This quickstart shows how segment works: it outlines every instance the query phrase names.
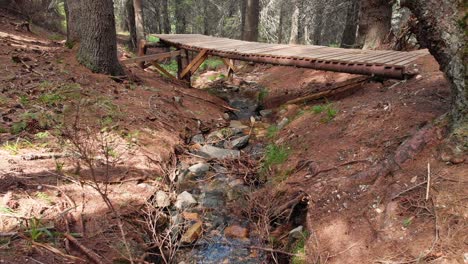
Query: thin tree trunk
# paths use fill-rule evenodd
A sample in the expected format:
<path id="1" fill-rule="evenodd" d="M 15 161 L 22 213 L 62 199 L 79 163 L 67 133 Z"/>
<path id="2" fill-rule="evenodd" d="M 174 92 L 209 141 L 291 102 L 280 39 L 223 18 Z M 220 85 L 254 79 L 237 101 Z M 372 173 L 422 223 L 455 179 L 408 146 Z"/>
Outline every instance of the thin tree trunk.
<path id="1" fill-rule="evenodd" d="M 162 0 L 162 12 L 163 28 L 163 32 L 166 34 L 170 34 L 171 30 L 171 27 L 169 19 L 168 2 L 168 0 Z"/>
<path id="2" fill-rule="evenodd" d="M 138 46 L 138 39 L 136 30 L 136 26 L 135 22 L 136 22 L 135 16 L 135 12 L 133 2 L 133 0 L 127 0 L 126 3 L 126 26 L 128 29 L 130 34 L 130 38 L 129 42 L 131 49 L 135 50 Z"/>
<path id="3" fill-rule="evenodd" d="M 241 22 L 241 30 L 240 39 L 244 40 L 245 38 L 245 26 L 247 10 L 246 11 L 247 5 L 247 0 L 239 0 L 240 4 Z"/>
<path id="4" fill-rule="evenodd" d="M 80 3 L 77 1 L 70 0 L 66 0 L 64 4 L 66 17 L 67 29 L 67 46 L 71 47 L 80 40 L 80 29 L 78 23 L 78 21 L 80 17 Z"/>
<path id="5" fill-rule="evenodd" d="M 278 42 L 279 44 L 282 43 L 283 37 L 284 39 L 283 32 L 283 28 L 285 13 L 285 6 L 284 2 L 281 2 L 280 6 L 279 21 L 277 33 L 278 38 Z"/>
<path id="6" fill-rule="evenodd" d="M 419 21 L 416 33 L 419 42 L 423 47 L 427 47 L 431 53 L 437 60 L 441 68 L 451 82 L 452 94 L 452 127 L 454 134 L 460 136 L 464 143 L 468 142 L 468 90 L 466 87 L 466 65 L 468 65 L 468 52 L 466 48 L 467 39 L 462 24 L 466 19 L 464 7 L 459 0 L 403 0 L 400 4 L 409 8 L 414 14 Z"/>
<path id="7" fill-rule="evenodd" d="M 289 42 L 291 44 L 298 44 L 299 42 L 299 13 L 300 15 L 299 4 L 297 0 L 293 2 L 294 10 L 291 19 L 291 30 Z"/>
<path id="8" fill-rule="evenodd" d="M 77 1 L 71 0 L 68 3 L 69 11 L 80 14 L 74 22 L 79 31 L 80 43 L 80 48 L 77 57 L 79 62 L 94 72 L 108 74 L 116 76 L 124 73 L 122 68 L 118 61 L 117 56 L 116 34 L 113 3 L 113 0 L 85 0 Z M 72 9 L 70 3 L 75 2 Z"/>
<path id="9" fill-rule="evenodd" d="M 323 0 L 314 0 L 315 2 L 315 9 L 314 7 L 315 14 L 313 18 L 312 23 L 314 28 L 312 40 L 315 45 L 320 45 L 322 41 L 323 21 L 324 21 L 323 16 L 324 10 L 325 12 L 324 4 Z"/>
<path id="10" fill-rule="evenodd" d="M 203 34 L 205 35 L 209 35 L 209 30 L 210 18 L 208 13 L 209 13 L 208 9 L 209 1 L 207 0 L 203 0 L 203 16 L 204 14 L 203 21 Z"/>
<path id="11" fill-rule="evenodd" d="M 358 13 L 359 4 L 358 0 L 351 0 L 349 3 L 348 9 L 347 10 L 346 23 L 341 42 L 341 47 L 344 48 L 350 48 L 354 46 L 356 40 L 357 28 L 358 17 L 359 11 Z"/>
<path id="12" fill-rule="evenodd" d="M 133 0 L 133 4 L 135 20 L 135 24 L 137 39 L 137 41 L 144 40 L 145 38 L 144 19 L 143 13 L 142 4 L 141 0 Z"/>
<path id="13" fill-rule="evenodd" d="M 175 0 L 175 8 L 176 28 L 176 33 L 178 34 L 182 34 L 186 33 L 186 20 L 184 6 L 183 0 Z"/>
<path id="14" fill-rule="evenodd" d="M 360 7 L 359 25 L 358 40 L 358 44 L 363 46 L 363 49 L 375 49 L 381 47 L 385 43 L 391 28 L 392 6 L 389 0 L 362 0 Z"/>
<path id="15" fill-rule="evenodd" d="M 247 0 L 246 10 L 245 23 L 244 40 L 249 41 L 258 41 L 258 28 L 259 24 L 260 6 L 259 0 Z"/>

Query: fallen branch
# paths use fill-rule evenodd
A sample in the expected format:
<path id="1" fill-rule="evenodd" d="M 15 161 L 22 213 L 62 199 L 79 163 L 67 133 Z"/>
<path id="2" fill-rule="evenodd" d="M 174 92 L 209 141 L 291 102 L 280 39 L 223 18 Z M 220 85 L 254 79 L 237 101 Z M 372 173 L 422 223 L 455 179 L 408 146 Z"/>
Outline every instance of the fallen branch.
<path id="1" fill-rule="evenodd" d="M 82 259 L 81 258 L 66 254 L 55 248 L 49 245 L 33 241 L 32 240 L 32 245 L 34 246 L 43 248 L 50 251 L 51 252 L 62 257 L 70 259 L 77 261 L 85 261 Z M 100 264 L 102 263 L 97 263 Z"/>
<path id="2" fill-rule="evenodd" d="M 190 94 L 182 91 L 183 90 L 176 89 L 176 91 L 181 93 L 187 96 L 201 100 L 215 105 L 226 109 L 232 111 L 239 111 L 239 109 L 233 108 L 229 106 L 225 105 L 221 105 L 217 103 L 207 99 Z"/>
<path id="3" fill-rule="evenodd" d="M 368 81 L 371 78 L 367 77 L 361 77 L 359 78 L 353 79 L 330 89 L 328 90 L 316 93 L 288 101 L 286 104 L 298 104 L 305 103 L 310 101 L 333 96 L 340 93 L 357 88 L 360 88 L 364 82 Z"/>
<path id="4" fill-rule="evenodd" d="M 83 245 L 77 240 L 72 236 L 69 234 L 64 234 L 65 238 L 71 243 L 74 245 L 84 254 L 94 263 L 99 264 L 104 264 L 108 262 L 103 261 L 101 257 L 98 254 L 91 250 L 87 248 Z"/>
<path id="5" fill-rule="evenodd" d="M 18 233 L 16 232 L 0 232 L 0 237 L 12 237 L 18 235 Z"/>

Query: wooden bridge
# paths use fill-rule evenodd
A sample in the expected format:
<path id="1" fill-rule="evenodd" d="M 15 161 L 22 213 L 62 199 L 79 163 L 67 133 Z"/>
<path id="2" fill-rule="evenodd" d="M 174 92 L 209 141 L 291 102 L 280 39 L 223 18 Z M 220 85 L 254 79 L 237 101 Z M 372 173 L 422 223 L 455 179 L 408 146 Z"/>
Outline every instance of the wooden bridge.
<path id="1" fill-rule="evenodd" d="M 251 42 L 193 34 L 163 34 L 155 35 L 160 41 L 156 44 L 140 43 L 139 57 L 126 60 L 122 63 L 138 63 L 143 66 L 147 63 L 151 63 L 164 74 L 169 74 L 156 61 L 173 57 L 177 58 L 179 69 L 177 78 L 190 81 L 190 77 L 200 66 L 208 56 L 217 56 L 222 58 L 230 71 L 235 69 L 233 61 L 238 60 L 260 63 L 308 68 L 319 70 L 385 77 L 388 78 L 403 79 L 418 72 L 413 62 L 420 57 L 429 54 L 427 50 L 422 50 L 406 52 L 387 50 L 372 50 L 348 49 L 308 45 L 274 44 Z M 152 47 L 165 48 L 167 51 L 158 54 L 146 55 L 147 49 Z M 175 51 L 170 51 L 168 47 L 174 47 Z M 195 56 L 190 54 L 195 52 L 199 53 Z"/>

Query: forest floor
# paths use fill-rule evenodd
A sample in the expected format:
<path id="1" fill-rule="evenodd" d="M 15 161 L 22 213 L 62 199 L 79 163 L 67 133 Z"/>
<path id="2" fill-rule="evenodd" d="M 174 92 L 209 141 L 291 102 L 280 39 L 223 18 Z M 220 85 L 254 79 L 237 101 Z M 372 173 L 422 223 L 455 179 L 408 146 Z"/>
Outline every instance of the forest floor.
<path id="1" fill-rule="evenodd" d="M 128 263 L 128 247 L 135 262 L 154 261 L 147 253 L 154 252 L 157 237 L 148 225 L 160 211 L 150 211 L 150 204 L 159 190 L 169 195 L 170 204 L 177 200 L 183 190 L 189 190 L 205 207 L 183 214 L 189 230 L 181 231 L 183 238 L 194 227 L 201 227 L 188 240 L 189 244 L 199 237 L 216 237 L 217 229 L 211 226 L 217 217 L 231 225 L 222 231 L 225 237 L 230 229 L 232 237 L 243 241 L 241 247 L 250 249 L 239 263 L 255 263 L 254 258 L 269 262 L 322 263 L 464 263 L 468 261 L 467 238 L 468 159 L 465 152 L 447 140 L 446 113 L 450 106 L 450 87 L 431 56 L 420 59 L 421 75 L 408 81 L 368 80 L 362 86 L 327 99 L 303 104 L 285 104 L 290 100 L 335 86 L 359 76 L 294 68 L 244 64 L 232 81 L 224 80 L 224 68 L 202 73 L 194 83 L 199 89 L 190 89 L 133 66 L 126 69 L 132 79 L 116 82 L 108 76 L 92 74 L 75 60 L 76 49 L 66 49 L 54 35 L 33 26 L 32 33 L 15 27 L 16 19 L 0 11 L 0 61 L 2 68 L 0 79 L 0 257 L 1 263 L 87 263 L 92 256 L 84 248 L 96 253 L 102 263 Z M 239 152 L 242 158 L 223 161 L 203 158 L 196 153 L 213 135 L 224 134 L 214 144 L 234 142 L 223 137 L 228 128 L 251 137 L 249 146 Z M 219 188 L 206 192 L 203 185 L 214 186 L 219 168 L 228 169 L 220 183 L 232 186 L 243 186 L 241 197 L 226 193 L 228 206 L 210 208 L 207 204 L 218 201 L 216 195 L 210 200 L 205 197 L 221 192 Z M 191 165 L 209 163 L 209 172 L 182 183 L 175 180 Z M 230 120 L 237 111 L 228 111 L 232 107 L 245 108 L 245 112 L 257 116 L 254 121 L 244 117 L 239 124 Z M 404 160 L 387 172 L 382 164 L 389 160 Z M 101 195 L 107 196 L 115 209 L 109 209 Z M 229 215 L 220 218 L 214 212 L 220 208 Z M 254 158 L 255 146 L 259 146 L 261 157 Z M 256 100 L 257 108 L 249 109 L 250 100 Z M 256 248 L 254 240 L 259 238 L 270 244 L 260 243 Z M 201 263 L 222 263 L 212 260 Z M 122 240 L 121 227 L 126 234 Z M 248 204 L 238 203 L 245 198 Z M 65 233 L 77 238 L 66 238 Z"/>

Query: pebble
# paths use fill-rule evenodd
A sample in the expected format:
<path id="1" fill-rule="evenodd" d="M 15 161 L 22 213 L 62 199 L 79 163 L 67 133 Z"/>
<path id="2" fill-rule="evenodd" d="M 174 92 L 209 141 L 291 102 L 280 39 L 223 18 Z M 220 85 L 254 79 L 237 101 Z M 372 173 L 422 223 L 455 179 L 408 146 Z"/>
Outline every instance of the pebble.
<path id="1" fill-rule="evenodd" d="M 181 239 L 181 242 L 184 243 L 192 244 L 193 243 L 199 238 L 202 233 L 202 228 L 203 226 L 201 221 L 198 221 L 192 225 L 183 235 Z"/>
<path id="2" fill-rule="evenodd" d="M 249 230 L 246 228 L 237 225 L 233 225 L 228 227 L 224 230 L 224 235 L 229 238 L 246 239 L 250 238 L 249 237 Z"/>
<path id="3" fill-rule="evenodd" d="M 266 110 L 262 110 L 259 112 L 261 116 L 266 118 L 267 117 L 271 116 L 273 112 L 273 110 L 269 109 L 264 109 Z"/>
<path id="4" fill-rule="evenodd" d="M 231 141 L 228 141 L 224 143 L 224 147 L 228 149 L 241 149 L 245 147 L 248 143 L 250 139 L 250 137 L 249 135 L 245 135 L 247 136 L 240 137 Z"/>
<path id="5" fill-rule="evenodd" d="M 199 163 L 194 165 L 190 167 L 189 166 L 189 171 L 195 175 L 200 176 L 204 175 L 207 171 L 208 172 L 210 168 L 208 164 L 204 163 Z"/>
<path id="6" fill-rule="evenodd" d="M 278 129 L 282 129 L 289 123 L 289 119 L 285 117 L 285 118 L 282 119 L 277 125 Z"/>
<path id="7" fill-rule="evenodd" d="M 243 130 L 244 129 L 248 129 L 249 127 L 241 123 L 240 121 L 236 120 L 231 120 L 230 124 L 230 128 L 234 128 Z"/>
<path id="8" fill-rule="evenodd" d="M 162 208 L 170 206 L 170 199 L 167 193 L 163 191 L 159 191 L 156 193 L 155 200 L 157 207 Z"/>
<path id="9" fill-rule="evenodd" d="M 289 237 L 295 239 L 300 239 L 304 237 L 303 232 L 303 226 L 302 225 L 295 228 L 289 232 Z"/>

